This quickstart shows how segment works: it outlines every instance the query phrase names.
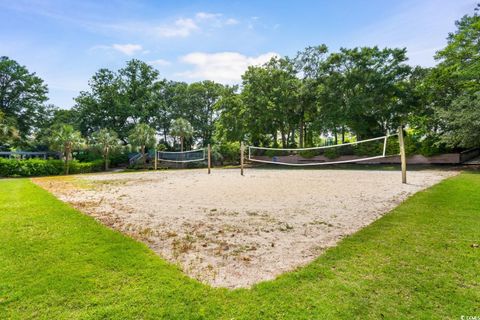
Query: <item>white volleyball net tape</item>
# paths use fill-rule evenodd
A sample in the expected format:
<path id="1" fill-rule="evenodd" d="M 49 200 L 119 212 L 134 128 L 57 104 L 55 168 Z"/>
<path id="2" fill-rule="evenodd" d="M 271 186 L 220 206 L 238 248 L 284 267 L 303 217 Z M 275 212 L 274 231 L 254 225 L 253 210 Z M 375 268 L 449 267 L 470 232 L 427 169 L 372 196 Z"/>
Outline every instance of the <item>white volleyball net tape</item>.
<path id="1" fill-rule="evenodd" d="M 365 161 L 370 161 L 400 154 L 397 134 L 393 134 L 380 137 L 359 141 L 327 146 L 303 148 L 273 148 L 248 146 L 248 160 L 255 162 L 280 165 L 295 166 L 312 166 L 334 164 L 353 163 Z"/>
<path id="2" fill-rule="evenodd" d="M 205 161 L 206 159 L 206 151 L 203 147 L 202 149 L 198 149 L 194 150 L 180 152 L 158 151 L 157 156 L 159 161 L 167 162 L 184 163 L 192 162 Z"/>

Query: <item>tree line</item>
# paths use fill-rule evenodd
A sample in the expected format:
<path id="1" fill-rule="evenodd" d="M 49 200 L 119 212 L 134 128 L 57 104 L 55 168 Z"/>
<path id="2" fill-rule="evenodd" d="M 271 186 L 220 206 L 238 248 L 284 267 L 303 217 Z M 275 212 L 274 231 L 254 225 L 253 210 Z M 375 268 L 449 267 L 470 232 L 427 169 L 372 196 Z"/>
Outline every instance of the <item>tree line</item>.
<path id="1" fill-rule="evenodd" d="M 209 145 L 228 146 L 240 141 L 259 146 L 302 147 L 320 145 L 327 137 L 337 143 L 385 135 L 402 125 L 406 126 L 411 135 L 433 147 L 452 148 L 480 147 L 480 19 L 477 6 L 472 15 L 466 15 L 456 22 L 456 30 L 448 35 L 446 47 L 436 53 L 437 66 L 430 68 L 409 66 L 406 48 L 361 47 L 330 52 L 326 45 L 309 46 L 292 57 L 275 57 L 262 66 L 250 66 L 242 76 L 242 84 L 233 86 L 223 85 L 209 80 L 191 83 L 173 81 L 162 78 L 159 71 L 146 63 L 135 59 L 129 61 L 119 70 L 100 69 L 90 78 L 88 90 L 80 93 L 75 99 L 75 106 L 68 110 L 46 104 L 48 91 L 47 85 L 34 73 L 10 58 L 0 57 L 0 149 L 18 148 L 36 150 L 51 147 L 52 132 L 67 124 L 89 140 L 98 140 L 99 131 L 106 130 L 124 145 L 131 144 L 146 148 L 154 144 L 166 149 L 175 150 Z M 152 137 L 146 145 L 138 142 L 132 134 L 142 124 Z"/>

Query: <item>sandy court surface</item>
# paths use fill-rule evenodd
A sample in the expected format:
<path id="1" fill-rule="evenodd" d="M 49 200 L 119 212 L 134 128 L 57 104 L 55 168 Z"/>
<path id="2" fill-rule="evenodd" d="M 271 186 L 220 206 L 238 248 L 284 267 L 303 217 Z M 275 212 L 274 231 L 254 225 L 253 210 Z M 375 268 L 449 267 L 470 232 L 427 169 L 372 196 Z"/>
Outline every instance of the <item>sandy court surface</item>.
<path id="1" fill-rule="evenodd" d="M 152 172 L 85 175 L 31 179 L 60 198 L 105 224 L 144 242 L 162 257 L 180 266 L 185 273 L 210 285 L 233 288 L 248 287 L 257 282 L 272 279 L 285 272 L 310 262 L 345 236 L 351 234 L 374 221 L 412 194 L 457 173 L 449 171 L 413 171 L 408 173 L 409 184 L 402 186 L 400 173 L 393 171 L 349 170 L 293 170 L 251 169 L 242 177 L 237 170 L 218 169 L 207 175 L 205 170 L 162 171 Z"/>

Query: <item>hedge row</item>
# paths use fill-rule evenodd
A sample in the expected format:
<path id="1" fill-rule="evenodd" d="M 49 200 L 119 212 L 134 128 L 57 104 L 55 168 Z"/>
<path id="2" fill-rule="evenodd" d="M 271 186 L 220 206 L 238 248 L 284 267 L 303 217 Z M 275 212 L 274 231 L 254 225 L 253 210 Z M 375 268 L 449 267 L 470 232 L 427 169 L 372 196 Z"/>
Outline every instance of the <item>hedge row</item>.
<path id="1" fill-rule="evenodd" d="M 20 177 L 38 176 L 59 175 L 64 174 L 64 162 L 61 160 L 52 160 L 30 159 L 26 160 L 6 159 L 0 158 L 0 177 Z M 86 173 L 102 171 L 103 169 L 103 161 L 100 160 L 91 162 L 79 162 L 75 160 L 70 162 L 69 169 L 70 173 Z"/>

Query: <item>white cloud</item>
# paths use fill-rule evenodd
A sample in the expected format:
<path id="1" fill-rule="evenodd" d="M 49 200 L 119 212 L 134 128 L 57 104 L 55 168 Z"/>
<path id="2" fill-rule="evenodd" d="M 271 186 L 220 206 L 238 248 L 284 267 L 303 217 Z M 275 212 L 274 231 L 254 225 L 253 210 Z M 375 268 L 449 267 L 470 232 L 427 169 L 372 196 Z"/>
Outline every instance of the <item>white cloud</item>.
<path id="1" fill-rule="evenodd" d="M 234 25 L 239 24 L 239 21 L 233 18 L 230 18 L 226 20 L 225 23 L 227 25 Z"/>
<path id="2" fill-rule="evenodd" d="M 224 26 L 229 26 L 239 24 L 239 20 L 232 18 L 224 18 L 222 13 L 213 13 L 203 12 L 199 12 L 195 14 L 195 20 L 200 24 L 213 27 L 220 28 Z"/>
<path id="3" fill-rule="evenodd" d="M 171 64 L 171 62 L 167 60 L 162 59 L 159 59 L 151 61 L 147 62 L 151 65 L 158 66 L 170 66 Z"/>
<path id="4" fill-rule="evenodd" d="M 194 31 L 198 30 L 199 28 L 195 21 L 189 18 L 181 18 L 176 20 L 172 26 L 166 26 L 158 27 L 154 28 L 154 33 L 161 37 L 187 37 Z"/>
<path id="5" fill-rule="evenodd" d="M 197 12 L 195 16 L 198 20 L 202 20 L 215 19 L 220 17 L 223 15 L 220 13 L 213 13 L 201 12 Z"/>
<path id="6" fill-rule="evenodd" d="M 112 47 L 113 49 L 123 53 L 130 56 L 135 54 L 143 49 L 141 45 L 135 44 L 113 44 Z"/>
<path id="7" fill-rule="evenodd" d="M 239 83 L 241 80 L 241 76 L 250 65 L 260 65 L 265 63 L 273 57 L 280 55 L 274 52 L 270 52 L 256 56 L 246 56 L 236 52 L 222 52 L 214 53 L 192 52 L 180 58 L 180 61 L 194 66 L 194 69 L 175 74 L 178 76 L 189 79 L 193 79 L 197 80 L 206 79 L 212 80 L 220 83 L 229 84 Z"/>

